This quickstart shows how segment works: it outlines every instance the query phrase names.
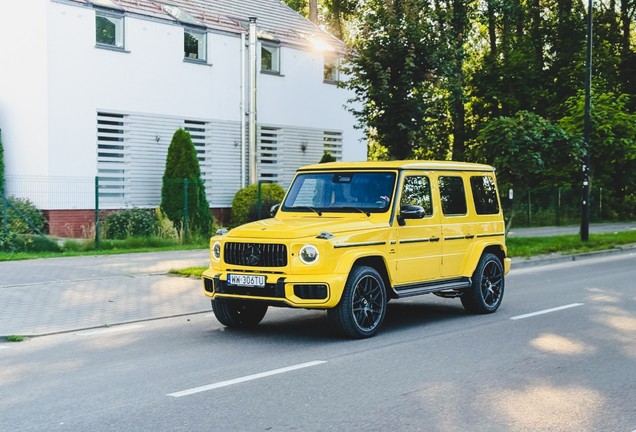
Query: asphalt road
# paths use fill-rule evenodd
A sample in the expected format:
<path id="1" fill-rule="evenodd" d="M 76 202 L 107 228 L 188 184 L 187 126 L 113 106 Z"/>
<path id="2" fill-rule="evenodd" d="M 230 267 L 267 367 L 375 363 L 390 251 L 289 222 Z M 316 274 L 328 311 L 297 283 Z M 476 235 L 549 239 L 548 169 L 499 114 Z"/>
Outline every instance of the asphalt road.
<path id="1" fill-rule="evenodd" d="M 373 431 L 636 431 L 636 257 L 628 255 L 512 271 L 508 277 L 503 304 L 497 313 L 485 316 L 467 316 L 458 300 L 441 299 L 431 295 L 390 303 L 383 330 L 373 339 L 359 341 L 341 340 L 329 329 L 325 312 L 272 309 L 258 328 L 248 331 L 225 330 L 210 314 L 202 314 L 32 339 L 21 343 L 0 343 L 0 431 L 13 431 Z M 527 314 L 565 307 L 538 315 Z"/>

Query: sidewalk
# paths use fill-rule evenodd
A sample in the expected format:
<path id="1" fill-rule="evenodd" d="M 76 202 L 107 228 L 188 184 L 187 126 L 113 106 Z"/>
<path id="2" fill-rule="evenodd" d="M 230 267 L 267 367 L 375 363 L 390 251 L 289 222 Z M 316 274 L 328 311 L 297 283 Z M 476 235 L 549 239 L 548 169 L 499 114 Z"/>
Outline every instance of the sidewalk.
<path id="1" fill-rule="evenodd" d="M 509 237 L 548 237 L 560 235 L 579 234 L 580 230 L 579 224 L 574 226 L 547 227 L 529 228 L 522 228 L 512 229 L 509 233 Z M 594 234 L 609 233 L 636 230 L 636 222 L 623 222 L 619 223 L 604 223 L 590 224 L 589 233 Z"/>
<path id="2" fill-rule="evenodd" d="M 210 302 L 203 294 L 200 280 L 187 278 L 166 276 L 170 269 L 208 266 L 210 253 L 206 250 L 162 252 L 42 259 L 6 262 L 0 262 L 0 336 L 13 335 L 35 336 L 173 316 L 210 311 Z M 530 260 L 519 258 L 513 259 L 513 268 L 550 264 L 575 259 L 630 252 L 613 250 L 573 256 L 552 256 L 534 257 Z M 571 227 L 526 228 L 512 231 L 519 237 L 577 234 L 579 226 Z M 590 233 L 636 230 L 636 222 L 617 224 L 594 224 L 590 226 Z"/>

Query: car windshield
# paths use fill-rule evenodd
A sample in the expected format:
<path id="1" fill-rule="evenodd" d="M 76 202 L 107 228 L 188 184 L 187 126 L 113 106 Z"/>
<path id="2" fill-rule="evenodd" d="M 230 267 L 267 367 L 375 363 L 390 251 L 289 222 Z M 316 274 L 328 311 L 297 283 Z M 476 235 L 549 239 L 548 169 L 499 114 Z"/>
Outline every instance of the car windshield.
<path id="1" fill-rule="evenodd" d="M 396 174 L 392 172 L 329 172 L 327 173 L 302 173 L 297 175 L 290 189 L 282 208 L 283 211 L 320 212 L 347 212 L 380 213 L 388 211 L 393 195 Z"/>

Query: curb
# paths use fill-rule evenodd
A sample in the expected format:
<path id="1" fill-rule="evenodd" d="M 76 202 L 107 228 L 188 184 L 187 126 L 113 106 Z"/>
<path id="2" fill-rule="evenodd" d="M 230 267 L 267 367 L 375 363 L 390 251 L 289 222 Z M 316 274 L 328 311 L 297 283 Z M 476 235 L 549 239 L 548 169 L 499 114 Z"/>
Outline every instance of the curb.
<path id="1" fill-rule="evenodd" d="M 626 248 L 605 250 L 558 256 L 533 259 L 531 258 L 526 260 L 512 261 L 511 270 L 519 268 L 535 267 L 555 264 L 603 257 L 615 255 L 627 255 L 636 253 L 636 246 Z"/>

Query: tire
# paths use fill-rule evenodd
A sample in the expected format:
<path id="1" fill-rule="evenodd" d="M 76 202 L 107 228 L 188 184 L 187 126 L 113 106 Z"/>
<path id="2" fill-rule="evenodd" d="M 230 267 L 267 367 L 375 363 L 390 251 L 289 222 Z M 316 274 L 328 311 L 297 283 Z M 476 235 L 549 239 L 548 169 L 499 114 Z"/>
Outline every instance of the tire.
<path id="1" fill-rule="evenodd" d="M 344 288 L 341 300 L 337 306 L 328 310 L 328 317 L 336 329 L 344 336 L 357 339 L 368 338 L 376 334 L 384 319 L 386 312 L 387 296 L 382 277 L 375 269 L 365 266 L 355 266 L 351 271 Z"/>
<path id="2" fill-rule="evenodd" d="M 472 277 L 472 283 L 470 288 L 466 290 L 460 298 L 463 306 L 468 312 L 480 314 L 486 314 L 495 312 L 501 304 L 504 292 L 504 269 L 498 257 L 491 253 L 487 253 L 482 256 Z"/>
<path id="3" fill-rule="evenodd" d="M 268 306 L 264 304 L 235 301 L 229 301 L 224 299 L 211 300 L 213 312 L 220 323 L 228 327 L 239 328 L 249 328 L 254 327 L 261 322 L 267 312 Z"/>

